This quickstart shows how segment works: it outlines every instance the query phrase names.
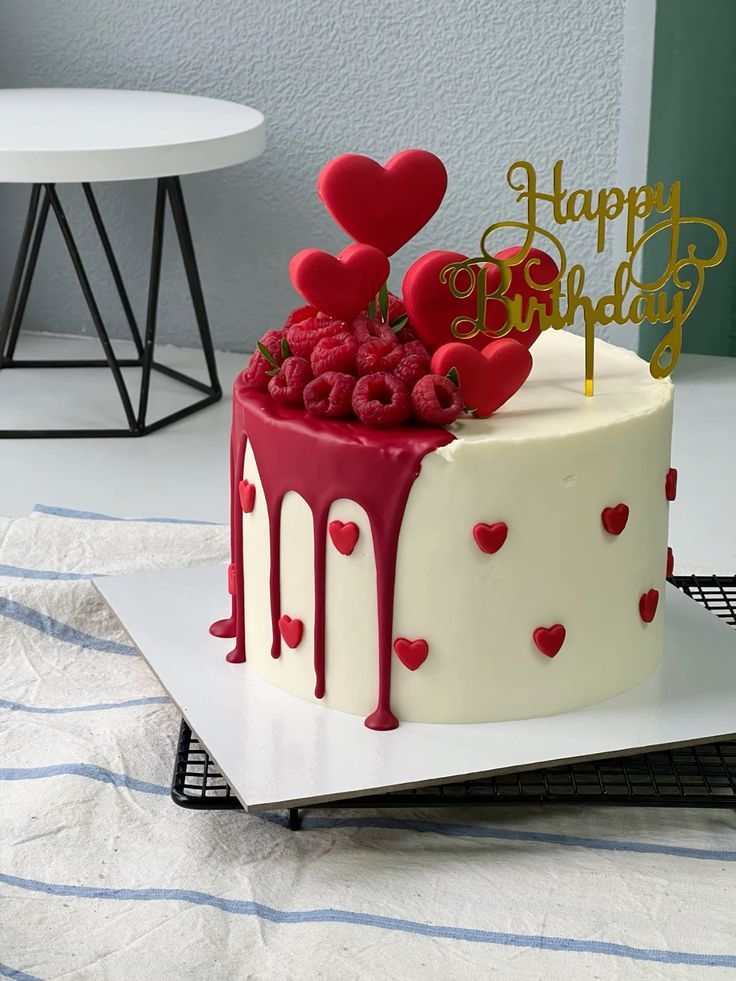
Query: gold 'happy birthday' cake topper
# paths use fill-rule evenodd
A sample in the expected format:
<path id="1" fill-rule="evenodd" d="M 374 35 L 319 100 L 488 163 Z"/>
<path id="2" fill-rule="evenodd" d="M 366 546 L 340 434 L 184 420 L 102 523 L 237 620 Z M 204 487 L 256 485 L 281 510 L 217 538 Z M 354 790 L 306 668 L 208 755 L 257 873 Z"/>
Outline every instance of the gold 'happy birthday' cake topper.
<path id="1" fill-rule="evenodd" d="M 517 161 L 507 171 L 507 184 L 526 205 L 526 220 L 492 223 L 481 236 L 479 256 L 447 265 L 440 276 L 457 299 L 477 295 L 476 317 L 458 316 L 452 323 L 452 335 L 464 340 L 483 332 L 496 339 L 514 329 L 528 331 L 536 315 L 541 330 L 572 327 L 578 312 L 582 312 L 585 330 L 585 395 L 593 396 L 595 326 L 656 323 L 670 326 L 651 357 L 650 370 L 654 378 L 666 378 L 674 369 L 681 351 L 683 326 L 702 294 L 706 269 L 720 264 L 726 253 L 726 236 L 722 227 L 711 219 L 681 216 L 681 182 L 674 182 L 667 191 L 663 185 L 593 190 L 563 188 L 563 161 L 554 164 L 552 192 L 539 191 L 535 169 L 529 162 Z M 584 292 L 586 272 L 582 264 L 568 265 L 565 249 L 557 236 L 542 226 L 538 212 L 541 204 L 550 206 L 555 225 L 585 221 L 596 224 L 598 254 L 604 251 L 610 222 L 625 218 L 627 256 L 615 270 L 612 292 L 594 300 Z M 661 274 L 647 283 L 636 269 L 645 246 L 656 237 L 668 237 L 667 262 Z M 694 244 L 687 242 L 685 255 L 680 257 L 684 226 L 693 224 L 711 228 L 717 241 L 711 256 L 697 257 Z M 523 231 L 526 239 L 511 260 L 491 255 L 491 239 L 502 230 Z M 557 276 L 542 283 L 534 279 L 543 263 L 529 254 L 536 242 L 543 248 L 553 246 Z M 526 285 L 543 296 L 503 295 L 511 282 L 510 267 L 522 264 Z M 507 314 L 504 326 L 490 332 L 486 326 L 487 306 L 494 301 L 504 303 Z M 637 237 L 637 222 L 653 216 L 663 216 Z M 488 265 L 499 268 L 493 291 L 488 288 Z"/>

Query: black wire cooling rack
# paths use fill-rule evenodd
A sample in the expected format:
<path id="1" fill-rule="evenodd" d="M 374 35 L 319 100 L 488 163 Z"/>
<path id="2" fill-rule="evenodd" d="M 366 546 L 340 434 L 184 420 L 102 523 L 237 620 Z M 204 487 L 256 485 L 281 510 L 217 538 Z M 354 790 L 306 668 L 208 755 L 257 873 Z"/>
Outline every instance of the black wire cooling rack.
<path id="1" fill-rule="evenodd" d="M 728 741 L 518 772 L 450 784 L 397 791 L 290 809 L 287 818 L 290 828 L 299 828 L 301 811 L 314 809 L 331 810 L 484 805 L 555 804 L 597 804 L 639 806 L 736 807 L 736 741 Z M 172 800 L 182 807 L 197 809 L 243 809 L 196 735 L 182 719 L 172 785 Z M 723 620 L 736 627 L 736 577 L 672 577 L 669 581 Z"/>

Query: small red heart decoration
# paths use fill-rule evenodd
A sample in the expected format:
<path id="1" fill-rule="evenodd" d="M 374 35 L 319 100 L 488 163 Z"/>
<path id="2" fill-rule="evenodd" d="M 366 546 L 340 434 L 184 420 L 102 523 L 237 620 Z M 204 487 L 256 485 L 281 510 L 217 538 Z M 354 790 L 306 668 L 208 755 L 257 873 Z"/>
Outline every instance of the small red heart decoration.
<path id="1" fill-rule="evenodd" d="M 455 342 L 443 345 L 432 355 L 431 368 L 432 374 L 445 375 L 453 368 L 457 371 L 460 389 L 466 406 L 473 409 L 477 418 L 489 417 L 516 393 L 526 380 L 532 368 L 532 357 L 528 349 L 517 341 L 509 338 L 504 338 L 486 345 L 481 352 L 463 342 Z"/>
<path id="2" fill-rule="evenodd" d="M 249 513 L 253 511 L 256 490 L 255 485 L 246 480 L 242 480 L 239 485 L 239 497 L 241 508 L 244 513 Z"/>
<path id="3" fill-rule="evenodd" d="M 414 671 L 422 665 L 428 656 L 429 647 L 426 641 L 422 639 L 411 641 L 405 638 L 397 638 L 394 643 L 394 650 L 402 664 L 410 670 Z"/>
<path id="4" fill-rule="evenodd" d="M 640 597 L 639 606 L 640 615 L 643 622 L 648 623 L 652 622 L 655 616 L 658 604 L 659 592 L 655 589 L 651 589 Z"/>
<path id="5" fill-rule="evenodd" d="M 303 633 L 303 624 L 301 620 L 297 619 L 293 619 L 287 615 L 282 615 L 279 619 L 278 624 L 281 635 L 287 646 L 293 649 L 297 647 L 301 641 Z"/>
<path id="6" fill-rule="evenodd" d="M 332 520 L 329 525 L 329 535 L 336 549 L 343 555 L 350 555 L 353 551 L 359 537 L 359 527 L 353 522 L 344 523 L 338 520 Z"/>
<path id="7" fill-rule="evenodd" d="M 236 591 L 236 574 L 235 565 L 231 563 L 228 567 L 228 592 L 230 595 L 234 595 Z"/>
<path id="8" fill-rule="evenodd" d="M 434 251 L 421 257 L 407 270 L 402 287 L 404 302 L 412 324 L 423 341 L 433 350 L 446 343 L 458 340 L 452 332 L 452 322 L 460 316 L 474 322 L 477 316 L 477 280 L 480 275 L 486 276 L 486 294 L 496 291 L 500 280 L 500 269 L 491 263 L 482 268 L 475 267 L 476 287 L 466 298 L 455 298 L 447 282 L 442 282 L 440 275 L 445 266 L 467 260 L 466 256 L 458 252 Z M 534 289 L 526 280 L 526 270 L 536 283 L 552 283 L 558 275 L 558 267 L 552 258 L 540 250 L 532 248 L 524 259 L 516 265 L 510 265 L 510 282 L 505 292 L 507 296 L 520 295 L 527 301 L 521 305 L 525 314 L 530 296 L 535 298 L 549 311 L 551 303 L 550 290 Z M 501 329 L 507 320 L 507 309 L 502 300 L 492 298 L 487 300 L 485 311 L 485 331 L 463 341 L 480 350 L 494 339 L 491 335 Z M 540 334 L 539 315 L 535 314 L 528 330 L 521 331 L 514 329 L 503 337 L 518 340 L 527 347 L 531 346 Z M 519 246 L 500 251 L 495 257 L 509 262 L 521 251 Z M 464 285 L 461 275 L 456 284 L 463 289 Z M 470 273 L 467 273 L 467 285 L 471 286 Z"/>
<path id="9" fill-rule="evenodd" d="M 627 523 L 629 515 L 629 509 L 627 505 L 623 503 L 619 503 L 614 507 L 607 507 L 602 510 L 601 515 L 601 519 L 604 529 L 610 534 L 617 537 L 624 529 Z"/>
<path id="10" fill-rule="evenodd" d="M 564 626 L 560 624 L 555 624 L 549 627 L 539 627 L 534 630 L 533 635 L 534 642 L 539 651 L 545 656 L 549 658 L 554 658 L 559 652 L 566 638 L 566 631 Z"/>
<path id="11" fill-rule="evenodd" d="M 667 547 L 666 577 L 672 577 L 674 570 L 674 555 L 671 547 Z"/>
<path id="12" fill-rule="evenodd" d="M 506 540 L 508 532 L 508 527 L 505 522 L 497 522 L 492 524 L 482 523 L 477 523 L 473 529 L 473 537 L 480 550 L 488 554 L 494 554 L 502 547 Z"/>
<path id="13" fill-rule="evenodd" d="M 396 154 L 383 166 L 369 157 L 355 154 L 345 154 L 334 159 L 324 167 L 318 180 L 317 191 L 330 214 L 340 227 L 357 242 L 375 246 L 388 257 L 417 234 L 436 212 L 445 194 L 447 183 L 446 169 L 439 158 L 426 150 L 409 149 Z"/>
<path id="14" fill-rule="evenodd" d="M 667 501 L 671 502 L 676 499 L 677 487 L 677 479 L 678 473 L 676 468 L 670 468 L 666 474 L 665 485 L 665 492 Z"/>
<path id="15" fill-rule="evenodd" d="M 318 249 L 305 249 L 296 254 L 290 262 L 289 270 L 292 283 L 307 302 L 324 313 L 341 320 L 350 322 L 360 311 L 365 309 L 386 281 L 390 270 L 388 259 L 380 250 L 369 245 L 356 244 L 348 247 L 336 256 Z"/>

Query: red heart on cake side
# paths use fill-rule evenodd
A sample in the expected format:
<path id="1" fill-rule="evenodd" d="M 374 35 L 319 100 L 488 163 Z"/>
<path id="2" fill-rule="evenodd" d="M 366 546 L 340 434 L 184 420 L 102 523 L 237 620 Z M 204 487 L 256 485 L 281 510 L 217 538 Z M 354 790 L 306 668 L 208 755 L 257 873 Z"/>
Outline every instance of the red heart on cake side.
<path id="1" fill-rule="evenodd" d="M 674 555 L 671 547 L 668 547 L 667 550 L 666 571 L 666 575 L 668 578 L 672 576 L 674 572 Z"/>
<path id="2" fill-rule="evenodd" d="M 318 249 L 305 249 L 295 255 L 290 262 L 289 271 L 292 284 L 308 303 L 325 313 L 340 320 L 349 322 L 360 312 L 365 309 L 386 281 L 390 270 L 388 259 L 381 251 L 370 245 L 356 244 L 348 247 L 336 256 Z"/>
<path id="3" fill-rule="evenodd" d="M 235 595 L 236 591 L 236 571 L 235 564 L 231 563 L 228 567 L 227 579 L 228 587 L 228 593 L 231 595 Z"/>
<path id="4" fill-rule="evenodd" d="M 508 532 L 508 527 L 505 522 L 497 522 L 492 524 L 482 523 L 477 523 L 473 529 L 473 537 L 480 550 L 488 554 L 494 554 L 502 547 L 506 540 Z"/>
<path id="5" fill-rule="evenodd" d="M 255 485 L 246 480 L 242 480 L 239 485 L 239 497 L 241 508 L 244 513 L 249 513 L 253 511 L 256 491 Z"/>
<path id="6" fill-rule="evenodd" d="M 278 624 L 281 635 L 287 646 L 293 649 L 297 647 L 301 641 L 303 633 L 303 624 L 301 620 L 297 619 L 293 619 L 287 615 L 282 615 L 279 619 Z"/>
<path id="7" fill-rule="evenodd" d="M 359 527 L 353 522 L 348 522 L 344 523 L 338 520 L 334 520 L 329 523 L 329 535 L 336 549 L 343 555 L 350 555 L 353 551 L 359 537 Z"/>
<path id="8" fill-rule="evenodd" d="M 604 528 L 610 535 L 617 536 L 621 534 L 627 523 L 629 515 L 629 509 L 627 505 L 623 503 L 619 503 L 614 507 L 607 507 L 602 510 L 601 515 L 601 520 Z"/>
<path id="9" fill-rule="evenodd" d="M 402 664 L 410 670 L 413 671 L 419 668 L 424 662 L 428 655 L 429 647 L 426 641 L 422 639 L 411 641 L 405 638 L 397 638 L 394 643 L 394 650 Z"/>
<path id="10" fill-rule="evenodd" d="M 658 604 L 659 592 L 655 589 L 650 589 L 640 597 L 639 606 L 639 610 L 641 618 L 644 623 L 651 623 L 655 617 Z"/>
<path id="11" fill-rule="evenodd" d="M 403 299 L 411 322 L 421 339 L 433 350 L 446 343 L 459 340 L 452 332 L 452 324 L 459 317 L 464 318 L 469 326 L 477 317 L 478 301 L 477 292 L 478 276 L 486 276 L 485 290 L 487 295 L 495 292 L 500 281 L 500 269 L 492 264 L 474 267 L 476 286 L 467 297 L 457 298 L 453 294 L 448 283 L 441 280 L 442 270 L 449 265 L 465 261 L 467 257 L 458 252 L 436 251 L 420 257 L 407 271 L 402 285 Z M 509 297 L 518 294 L 523 298 L 522 309 L 525 315 L 531 296 L 548 310 L 551 306 L 551 296 L 549 290 L 536 289 L 526 281 L 526 270 L 535 283 L 551 283 L 557 278 L 558 268 L 552 257 L 537 249 L 530 249 L 524 260 L 518 264 L 510 266 L 510 282 L 504 294 Z M 499 331 L 507 321 L 508 313 L 505 303 L 497 298 L 490 297 L 486 302 L 484 325 L 486 330 L 462 341 L 480 350 L 494 339 L 491 335 Z M 529 348 L 540 334 L 539 316 L 536 312 L 527 331 L 512 330 L 502 337 L 513 338 Z M 518 254 L 519 246 L 500 251 L 496 257 L 508 261 Z M 464 289 L 471 286 L 470 273 L 458 273 L 457 287 Z"/>
<path id="12" fill-rule="evenodd" d="M 352 154 L 339 156 L 326 165 L 319 176 L 317 187 L 318 194 L 336 223 L 357 242 L 374 246 L 389 256 L 414 237 L 436 212 L 445 194 L 447 183 L 446 169 L 438 157 L 425 150 L 409 149 L 396 154 L 383 166 L 367 156 Z"/>
<path id="13" fill-rule="evenodd" d="M 671 502 L 676 499 L 677 487 L 677 469 L 670 467 L 666 475 L 665 482 L 665 492 L 667 501 Z"/>
<path id="14" fill-rule="evenodd" d="M 550 659 L 555 657 L 559 652 L 566 638 L 566 630 L 564 626 L 560 624 L 555 624 L 549 627 L 539 627 L 534 630 L 533 635 L 533 639 L 536 646 L 542 654 Z"/>
<path id="15" fill-rule="evenodd" d="M 508 337 L 488 344 L 480 351 L 462 342 L 455 342 L 443 345 L 432 355 L 431 370 L 433 374 L 446 376 L 451 369 L 456 370 L 465 406 L 474 410 L 476 417 L 484 418 L 496 411 L 518 391 L 528 377 L 532 367 L 532 357 L 528 349 L 517 341 Z"/>

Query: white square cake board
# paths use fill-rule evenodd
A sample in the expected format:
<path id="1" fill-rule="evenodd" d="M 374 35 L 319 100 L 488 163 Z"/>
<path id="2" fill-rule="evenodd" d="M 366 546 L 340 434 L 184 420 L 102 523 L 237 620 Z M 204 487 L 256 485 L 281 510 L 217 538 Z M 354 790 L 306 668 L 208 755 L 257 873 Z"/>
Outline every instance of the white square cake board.
<path id="1" fill-rule="evenodd" d="M 586 708 L 544 718 L 487 724 L 459 725 L 404 723 L 392 732 L 374 732 L 363 726 L 363 719 L 302 700 L 270 686 L 245 665 L 225 662 L 229 642 L 209 636 L 208 625 L 222 615 L 229 598 L 224 590 L 225 568 L 214 566 L 96 579 L 95 583 L 246 809 L 253 811 L 308 804 L 570 762 L 729 738 L 736 734 L 736 632 L 672 586 L 667 587 L 664 661 L 650 678 L 628 692 Z"/>

